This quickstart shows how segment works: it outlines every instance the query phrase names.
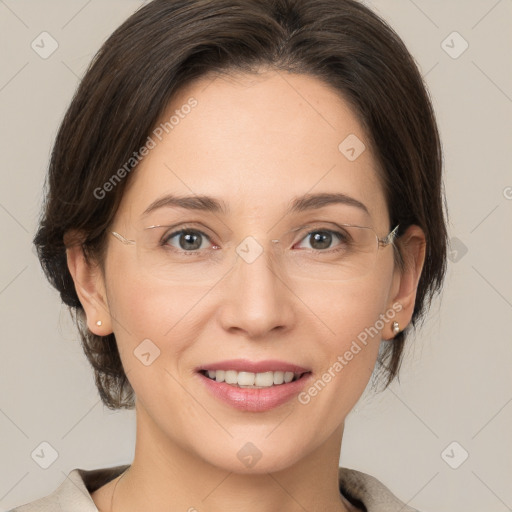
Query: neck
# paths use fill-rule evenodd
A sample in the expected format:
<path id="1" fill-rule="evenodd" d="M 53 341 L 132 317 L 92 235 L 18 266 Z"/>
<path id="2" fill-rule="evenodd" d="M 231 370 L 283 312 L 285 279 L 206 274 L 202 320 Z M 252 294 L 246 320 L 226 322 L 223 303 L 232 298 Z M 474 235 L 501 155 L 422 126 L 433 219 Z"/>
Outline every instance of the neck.
<path id="1" fill-rule="evenodd" d="M 285 469 L 259 473 L 237 473 L 214 466 L 168 438 L 151 420 L 139 403 L 137 409 L 137 433 L 135 455 L 132 465 L 117 485 L 113 512 L 148 510 L 155 512 L 165 511 L 212 512 L 243 510 L 247 512 L 258 512 L 320 510 L 328 512 L 344 512 L 357 510 L 339 493 L 338 480 L 338 468 L 343 430 L 343 424 L 321 445 L 306 456 Z"/>

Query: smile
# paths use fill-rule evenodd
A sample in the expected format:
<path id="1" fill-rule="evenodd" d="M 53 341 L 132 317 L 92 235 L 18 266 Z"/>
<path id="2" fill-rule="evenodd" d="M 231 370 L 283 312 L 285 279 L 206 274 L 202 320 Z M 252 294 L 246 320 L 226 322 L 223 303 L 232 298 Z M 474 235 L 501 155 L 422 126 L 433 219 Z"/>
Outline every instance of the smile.
<path id="1" fill-rule="evenodd" d="M 201 370 L 200 373 L 212 380 L 220 383 L 224 382 L 235 387 L 258 389 L 272 387 L 293 382 L 301 378 L 306 372 L 276 371 L 270 371 L 258 373 L 232 370 Z"/>

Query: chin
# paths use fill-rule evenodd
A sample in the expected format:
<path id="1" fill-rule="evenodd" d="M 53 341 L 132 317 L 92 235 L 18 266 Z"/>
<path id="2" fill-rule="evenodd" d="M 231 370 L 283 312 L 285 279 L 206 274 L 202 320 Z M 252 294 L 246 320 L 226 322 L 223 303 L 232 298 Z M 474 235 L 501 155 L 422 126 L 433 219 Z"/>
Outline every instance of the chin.
<path id="1" fill-rule="evenodd" d="M 299 439 L 292 436 L 277 436 L 271 440 L 268 436 L 269 429 L 259 435 L 248 435 L 226 439 L 223 443 L 209 437 L 205 444 L 209 445 L 206 451 L 204 445 L 195 447 L 197 455 L 213 466 L 238 474 L 262 474 L 284 470 L 292 466 L 308 453 L 307 439 Z"/>

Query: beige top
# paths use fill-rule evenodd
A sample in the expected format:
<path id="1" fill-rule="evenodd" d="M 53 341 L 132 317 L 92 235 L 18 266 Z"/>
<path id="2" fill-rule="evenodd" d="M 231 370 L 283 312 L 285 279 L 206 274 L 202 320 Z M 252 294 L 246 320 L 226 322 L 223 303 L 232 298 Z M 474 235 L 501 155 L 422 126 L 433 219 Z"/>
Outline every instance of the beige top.
<path id="1" fill-rule="evenodd" d="M 15 508 L 8 512 L 98 512 L 90 493 L 112 480 L 121 474 L 130 465 L 112 467 L 95 469 L 96 470 L 73 469 L 59 487 L 53 492 L 47 496 Z M 339 468 L 339 480 L 340 492 L 353 504 L 366 512 L 418 512 L 409 507 L 397 498 L 378 480 L 370 475 L 348 468 Z"/>

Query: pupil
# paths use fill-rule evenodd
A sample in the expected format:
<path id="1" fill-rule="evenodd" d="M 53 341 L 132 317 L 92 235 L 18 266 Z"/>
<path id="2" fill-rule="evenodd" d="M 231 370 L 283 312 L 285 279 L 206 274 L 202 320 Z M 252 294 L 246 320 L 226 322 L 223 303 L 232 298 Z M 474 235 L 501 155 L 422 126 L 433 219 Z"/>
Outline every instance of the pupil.
<path id="1" fill-rule="evenodd" d="M 323 232 L 318 232 L 313 235 L 313 242 L 312 244 L 313 248 L 318 249 L 324 249 L 329 247 L 331 243 L 332 237 L 333 236 L 329 233 Z M 316 244 L 319 243 L 319 245 Z"/>
<path id="2" fill-rule="evenodd" d="M 180 247 L 185 250 L 194 250 L 198 249 L 201 245 L 201 235 L 188 233 L 183 233 L 180 237 Z M 194 247 L 189 247 L 191 243 Z"/>

